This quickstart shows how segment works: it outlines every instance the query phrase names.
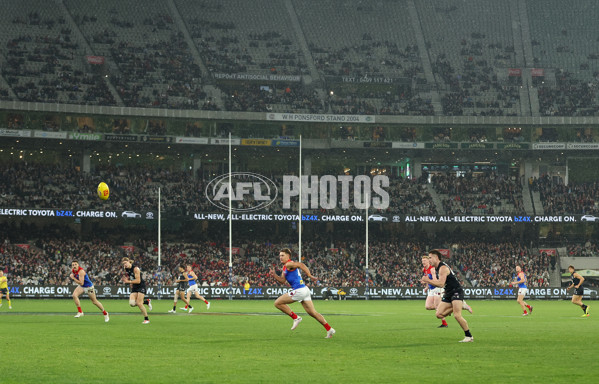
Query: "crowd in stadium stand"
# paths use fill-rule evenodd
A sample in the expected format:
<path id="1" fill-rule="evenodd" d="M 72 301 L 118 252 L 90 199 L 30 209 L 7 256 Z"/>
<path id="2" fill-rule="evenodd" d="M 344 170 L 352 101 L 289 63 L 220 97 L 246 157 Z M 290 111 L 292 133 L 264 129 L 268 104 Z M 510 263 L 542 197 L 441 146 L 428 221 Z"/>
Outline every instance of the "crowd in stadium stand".
<path id="1" fill-rule="evenodd" d="M 181 33 L 171 35 L 169 40 L 138 45 L 122 42 L 112 45 L 112 56 L 120 71 L 118 75 L 114 77 L 115 86 L 126 105 L 134 107 L 151 107 L 185 109 L 201 109 L 200 103 L 206 99 L 207 95 L 198 83 L 201 73 L 198 65 L 193 63 L 186 48 L 186 43 Z M 160 83 L 165 86 L 159 87 Z"/>
<path id="2" fill-rule="evenodd" d="M 575 257 L 595 257 L 599 256 L 599 244 L 596 242 L 587 241 L 583 244 L 579 244 L 569 243 L 567 245 L 567 250 L 568 256 Z"/>
<path id="3" fill-rule="evenodd" d="M 533 190 L 540 192 L 541 200 L 545 214 L 551 215 L 570 214 L 595 214 L 599 213 L 599 183 L 595 182 L 589 183 L 575 183 L 571 182 L 567 185 L 564 185 L 563 180 L 554 180 L 547 175 L 541 177 L 533 180 L 532 186 Z"/>
<path id="4" fill-rule="evenodd" d="M 585 81 L 575 78 L 572 73 L 566 72 L 562 72 L 556 75 L 557 84 L 556 88 L 551 88 L 547 86 L 540 87 L 538 93 L 539 97 L 540 111 L 544 116 L 594 116 L 599 110 L 596 104 L 596 96 L 598 89 L 598 84 L 596 79 L 589 79 L 590 81 Z"/>
<path id="5" fill-rule="evenodd" d="M 205 197 L 205 190 L 210 180 L 194 178 L 190 171 L 173 171 L 149 167 L 124 167 L 102 166 L 91 173 L 81 172 L 72 167 L 65 166 L 19 163 L 15 163 L 0 167 L 0 204 L 7 207 L 20 208 L 95 209 L 106 209 L 108 205 L 113 210 L 146 210 L 155 211 L 157 206 L 157 188 L 161 186 L 163 211 L 171 215 L 184 215 L 202 212 L 219 211 Z M 375 213 L 390 213 L 431 214 L 438 212 L 422 180 L 412 180 L 400 178 L 390 178 L 389 194 L 390 206 L 386 210 Z M 284 209 L 281 196 L 260 212 L 265 213 L 282 213 L 297 212 L 297 203 L 292 203 L 291 209 Z M 315 213 L 332 214 L 362 214 L 363 212 L 354 207 L 341 211 L 342 194 L 338 193 L 337 208 L 326 210 L 316 209 Z M 110 202 L 104 202 L 96 198 L 95 189 L 100 180 L 106 182 L 110 187 Z M 281 175 L 266 175 L 281 187 L 284 183 Z M 242 208 L 252 202 L 246 201 L 236 201 L 234 208 Z M 314 212 L 312 207 L 305 212 Z"/>
<path id="6" fill-rule="evenodd" d="M 0 266 L 9 274 L 12 285 L 41 285 L 46 284 L 69 285 L 70 262 L 75 259 L 84 266 L 97 285 L 121 285 L 123 276 L 120 259 L 126 255 L 135 259 L 143 272 L 144 279 L 150 284 L 158 284 L 160 276 L 157 272 L 157 245 L 152 241 L 137 241 L 135 246 L 117 246 L 104 241 L 85 242 L 79 240 L 45 236 L 21 245 L 6 239 L 0 248 Z M 458 277 L 469 286 L 506 286 L 512 279 L 516 264 L 520 264 L 528 275 L 529 287 L 544 287 L 549 285 L 549 258 L 545 255 L 535 255 L 533 250 L 517 243 L 505 242 L 498 243 L 477 241 L 451 244 L 451 262 Z M 339 287 L 360 286 L 365 285 L 365 254 L 364 243 L 351 240 L 339 241 L 332 245 L 316 237 L 305 242 L 302 247 L 302 260 L 319 279 L 313 286 L 335 286 Z M 228 245 L 212 241 L 205 241 L 200 243 L 169 243 L 163 245 L 161 255 L 163 274 L 162 285 L 173 285 L 179 265 L 192 264 L 198 275 L 198 283 L 205 286 L 226 286 L 230 284 L 228 262 Z M 390 286 L 421 287 L 421 256 L 427 253 L 427 249 L 423 243 L 413 242 L 377 241 L 370 244 L 369 255 L 369 285 L 381 287 Z M 283 247 L 293 247 L 293 243 L 274 243 L 243 240 L 233 258 L 233 285 L 241 284 L 247 280 L 254 286 L 267 286 L 276 284 L 268 274 L 271 265 L 279 269 L 278 252 Z"/>
<path id="7" fill-rule="evenodd" d="M 480 58 L 475 60 L 472 56 L 468 56 L 461 69 L 453 68 L 445 54 L 441 54 L 432 64 L 433 70 L 447 85 L 451 90 L 442 97 L 443 114 L 449 116 L 469 115 L 494 116 L 515 115 L 514 108 L 519 103 L 518 86 L 508 81 L 500 82 L 491 65 L 484 59 Z M 463 49 L 466 56 L 472 52 L 465 45 Z M 475 45 L 476 50 L 481 48 Z"/>
<path id="8" fill-rule="evenodd" d="M 369 76 L 376 74 L 382 77 L 392 75 L 393 78 L 411 78 L 415 75 L 423 75 L 422 67 L 418 67 L 420 62 L 417 45 L 409 45 L 404 48 L 398 47 L 396 42 L 373 40 L 371 36 L 364 34 L 362 44 L 354 46 L 337 47 L 333 50 L 318 47 L 313 44 L 309 47 L 315 54 L 315 64 L 317 68 L 325 76 L 346 76 L 354 78 L 367 80 Z M 366 60 L 358 61 L 353 58 L 357 57 L 371 58 L 376 56 L 375 51 L 379 50 L 381 47 L 387 56 L 381 61 Z"/>
<path id="9" fill-rule="evenodd" d="M 194 179 L 189 171 L 171 171 L 167 169 L 102 166 L 92 173 L 85 173 L 71 167 L 21 163 L 14 163 L 0 168 L 0 186 L 2 190 L 0 201 L 3 206 L 18 208 L 57 208 L 104 209 L 107 204 L 95 198 L 95 186 L 101 181 L 107 182 L 111 188 L 110 208 L 114 210 L 155 210 L 157 203 L 156 189 L 159 185 L 162 189 L 164 212 L 175 215 L 184 215 L 196 212 L 214 211 L 214 207 L 203 197 L 208 181 L 198 177 Z M 390 184 L 388 188 L 390 206 L 384 210 L 373 210 L 373 213 L 400 214 L 439 214 L 442 208 L 446 214 L 524 214 L 522 188 L 519 182 L 506 176 L 490 173 L 486 174 L 470 174 L 460 177 L 454 175 L 436 174 L 432 177 L 432 186 L 441 199 L 442 207 L 437 207 L 427 189 L 425 179 L 390 178 Z M 599 214 L 599 195 L 597 183 L 571 183 L 567 186 L 556 182 L 546 175 L 531 182 L 532 191 L 539 191 L 545 214 Z M 336 208 L 332 210 L 319 210 L 315 213 L 360 214 L 354 207 L 341 211 L 341 193 Z M 280 198 L 263 210 L 264 213 L 286 213 Z M 283 178 L 278 175 L 267 175 L 281 186 Z M 243 207 L 248 201 L 235 202 L 237 208 Z M 291 209 L 294 213 L 298 209 L 293 202 Z"/>
<path id="10" fill-rule="evenodd" d="M 527 276 L 527 286 L 532 287 L 549 287 L 549 271 L 550 259 L 547 255 L 539 254 L 533 254 L 533 250 L 521 244 L 508 242 L 498 244 L 483 242 L 473 242 L 457 245 L 452 255 L 452 260 L 459 268 L 473 287 L 482 286 L 506 286 L 514 280 L 516 265 L 520 265 Z"/>
<path id="11" fill-rule="evenodd" d="M 426 178 L 414 179 L 413 180 L 400 178 L 398 179 L 393 179 L 390 188 L 388 188 L 390 205 L 386 212 L 393 213 L 401 213 L 405 212 L 420 215 L 438 214 L 438 210 L 431 196 L 426 187 Z"/>
<path id="12" fill-rule="evenodd" d="M 462 36 L 442 36 L 459 48 L 459 52 L 448 52 L 437 42 L 426 41 L 422 47 L 410 34 L 400 36 L 399 42 L 389 40 L 382 31 L 362 34 L 361 39 L 333 37 L 329 47 L 314 37 L 312 31 L 298 36 L 297 30 L 289 28 L 290 12 L 282 5 L 273 6 L 211 3 L 175 2 L 184 21 L 179 24 L 171 9 L 156 0 L 139 12 L 135 20 L 122 17 L 130 9 L 128 4 L 110 3 L 91 15 L 86 2 L 65 1 L 66 13 L 59 7 L 37 2 L 35 10 L 25 4 L 12 6 L 2 21 L 15 27 L 3 36 L 4 54 L 0 99 L 17 99 L 21 101 L 142 107 L 267 112 L 403 115 L 461 115 L 506 116 L 519 114 L 523 75 L 498 76 L 516 65 L 516 52 L 511 34 L 494 36 L 492 27 L 485 31 L 474 30 Z M 598 84 L 592 67 L 597 54 L 591 53 L 585 62 L 567 67 L 549 62 L 543 75 L 534 77 L 531 92 L 538 92 L 539 114 L 547 116 L 592 116 L 599 112 L 595 102 Z M 269 75 L 294 76 L 300 78 L 288 82 L 283 79 L 257 81 L 226 77 L 258 75 L 266 79 Z M 249 11 L 253 17 L 262 17 L 269 21 L 251 27 L 244 21 Z M 339 8 L 334 11 L 354 18 L 357 5 Z M 421 52 L 425 48 L 430 59 L 430 72 L 427 76 Z M 91 51 L 102 63 L 84 62 Z M 300 25 L 308 29 L 311 24 L 299 13 Z M 427 6 L 418 6 L 421 17 L 426 18 Z M 535 38 L 536 30 L 531 30 L 534 46 L 541 44 Z M 309 56 L 300 46 L 305 37 Z M 309 63 L 321 78 L 313 78 Z M 580 77 L 577 71 L 586 71 L 588 78 Z M 338 87 L 340 92 L 331 93 L 330 89 Z M 212 20 L 218 14 L 220 22 Z M 226 76 L 215 80 L 214 75 Z"/>
<path id="13" fill-rule="evenodd" d="M 514 180 L 508 177 L 494 173 L 484 174 L 472 174 L 468 173 L 462 177 L 440 174 L 434 175 L 432 179 L 433 187 L 442 199 L 443 208 L 447 214 L 520 214 L 525 213 L 523 205 L 522 190 L 519 180 Z"/>
<path id="14" fill-rule="evenodd" d="M 589 129 L 582 129 L 580 128 L 576 130 L 576 141 L 579 142 L 594 142 L 594 139 Z"/>
<path id="15" fill-rule="evenodd" d="M 224 106 L 227 111 L 261 112 L 310 113 L 321 113 L 325 112 L 322 100 L 319 99 L 315 91 L 298 84 L 282 85 L 273 85 L 267 86 L 256 84 L 245 84 L 241 83 L 236 86 L 230 86 L 222 89 L 227 93 L 224 99 Z"/>
<path id="16" fill-rule="evenodd" d="M 29 9 L 25 14 L 6 12 L 10 17 L 13 33 L 6 35 L 5 48 L 2 75 L 18 99 L 25 101 L 57 102 L 77 104 L 115 105 L 115 100 L 99 73 L 94 71 L 86 71 L 81 67 L 78 54 L 81 50 L 74 33 L 63 16 L 50 17 L 46 14 L 42 15 L 38 10 Z M 8 92 L 2 92 L 2 99 L 10 98 Z"/>
<path id="17" fill-rule="evenodd" d="M 177 216 L 218 210 L 204 196 L 209 180 L 198 177 L 194 178 L 191 171 L 174 171 L 149 167 L 126 167 L 100 166 L 94 172 L 86 173 L 70 166 L 13 163 L 0 167 L 0 205 L 11 208 L 104 209 L 109 205 L 111 210 L 142 210 L 155 211 L 157 204 L 157 188 L 161 186 L 163 210 L 168 214 Z M 432 178 L 432 186 L 440 198 L 441 206 L 437 206 L 427 188 L 426 178 L 412 179 L 390 177 L 390 186 L 385 188 L 389 195 L 389 207 L 384 210 L 373 209 L 371 213 L 424 215 L 441 213 L 461 215 L 468 214 L 524 214 L 522 187 L 518 181 L 506 176 L 492 173 L 460 175 L 435 174 Z M 545 215 L 571 214 L 592 215 L 599 214 L 599 189 L 596 183 L 570 183 L 566 186 L 545 175 L 531 180 L 531 189 L 539 192 Z M 340 214 L 359 214 L 364 213 L 351 205 L 342 211 L 341 193 L 338 193 L 337 208 L 327 210 L 306 208 L 305 213 Z M 297 211 L 296 203 L 292 201 L 290 209 L 284 208 L 281 196 L 264 209 L 261 213 L 285 213 Z M 100 181 L 105 181 L 111 188 L 110 202 L 105 203 L 95 197 L 95 188 Z M 282 187 L 283 180 L 281 175 L 265 175 Z M 241 208 L 252 202 L 238 200 L 233 208 Z"/>
<path id="18" fill-rule="evenodd" d="M 59 166 L 29 165 L 25 163 L 17 163 L 2 169 L 2 179 L 0 183 L 2 187 L 2 194 L 0 198 L 3 206 L 20 207 L 51 208 L 79 207 L 83 209 L 92 209 L 101 207 L 100 203 L 94 197 L 94 185 L 99 182 L 99 175 L 94 175 L 78 172 L 75 168 Z M 144 196 L 150 187 L 148 173 L 138 169 L 135 175 L 123 174 L 116 171 L 116 176 L 108 178 L 113 191 L 111 203 L 113 209 L 132 207 L 136 209 L 150 209 L 148 198 Z M 168 177 L 168 173 L 162 174 L 158 172 L 153 175 Z"/>

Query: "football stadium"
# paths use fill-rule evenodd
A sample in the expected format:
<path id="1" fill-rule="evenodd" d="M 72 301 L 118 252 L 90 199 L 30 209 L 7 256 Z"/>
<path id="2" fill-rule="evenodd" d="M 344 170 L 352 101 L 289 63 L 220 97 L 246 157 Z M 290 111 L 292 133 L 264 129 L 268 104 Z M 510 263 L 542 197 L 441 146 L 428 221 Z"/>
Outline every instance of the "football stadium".
<path id="1" fill-rule="evenodd" d="M 5 0 L 0 15 L 0 357 L 0 383 L 280 383 L 292 380 L 332 383 L 511 382 L 556 383 L 597 380 L 599 261 L 599 10 L 595 1 L 517 0 Z"/>

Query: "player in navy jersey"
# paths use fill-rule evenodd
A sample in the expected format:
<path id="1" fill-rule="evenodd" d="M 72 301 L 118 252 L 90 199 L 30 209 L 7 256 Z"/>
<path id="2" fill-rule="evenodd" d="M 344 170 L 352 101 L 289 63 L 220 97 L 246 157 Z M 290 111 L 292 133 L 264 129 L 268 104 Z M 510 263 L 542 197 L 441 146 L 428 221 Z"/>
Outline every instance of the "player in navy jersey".
<path id="1" fill-rule="evenodd" d="M 313 282 L 317 282 L 317 278 L 311 274 L 307 266 L 300 262 L 296 262 L 291 260 L 292 253 L 290 249 L 286 248 L 280 251 L 279 255 L 280 261 L 283 265 L 283 270 L 280 276 L 276 274 L 274 267 L 270 267 L 270 274 L 281 284 L 290 283 L 292 290 L 280 296 L 274 303 L 275 307 L 282 311 L 293 319 L 293 324 L 290 330 L 294 330 L 303 319 L 294 313 L 290 308 L 288 304 L 299 301 L 308 314 L 314 318 L 323 325 L 327 332 L 325 338 L 331 338 L 336 332 L 326 321 L 322 315 L 315 310 L 311 297 L 310 289 L 305 285 L 301 275 L 300 270 L 304 272 Z"/>
<path id="2" fill-rule="evenodd" d="M 527 286 L 527 278 L 524 272 L 522 271 L 521 266 L 517 265 L 516 268 L 517 275 L 515 280 L 511 282 L 511 285 L 518 285 L 518 294 L 517 301 L 520 305 L 523 311 L 523 316 L 528 316 L 527 308 L 530 312 L 531 315 L 533 311 L 533 307 L 528 304 L 524 301 L 524 297 L 525 297 L 528 291 Z"/>
<path id="3" fill-rule="evenodd" d="M 78 313 L 74 316 L 77 318 L 82 317 L 84 314 L 81 307 L 79 296 L 85 292 L 89 297 L 93 304 L 97 306 L 102 312 L 104 316 L 105 322 L 109 322 L 109 315 L 105 310 L 101 302 L 97 301 L 95 290 L 92 282 L 85 270 L 81 268 L 77 261 L 72 261 L 72 271 L 69 277 L 78 284 L 74 291 L 72 296 L 78 311 Z"/>
<path id="4" fill-rule="evenodd" d="M 127 275 L 123 278 L 124 283 L 130 284 L 131 290 L 129 301 L 130 306 L 133 307 L 137 306 L 144 317 L 142 324 L 146 324 L 150 323 L 144 304 L 148 304 L 150 311 L 152 308 L 149 300 L 144 300 L 146 292 L 146 286 L 142 276 L 140 268 L 134 264 L 133 260 L 125 256 L 121 261 Z"/>
<path id="5" fill-rule="evenodd" d="M 189 303 L 186 298 L 185 295 L 188 285 L 187 280 L 185 274 L 185 268 L 182 264 L 178 267 L 179 271 L 179 275 L 177 280 L 174 281 L 178 284 L 175 290 L 174 298 L 174 302 L 173 309 L 168 311 L 170 313 L 176 313 L 176 306 L 179 298 L 186 303 L 186 307 L 189 307 Z"/>
<path id="6" fill-rule="evenodd" d="M 580 306 L 584 313 L 582 317 L 586 317 L 590 316 L 589 310 L 589 306 L 582 303 L 583 293 L 584 295 L 584 289 L 582 285 L 585 280 L 580 274 L 576 272 L 574 267 L 571 264 L 568 268 L 571 275 L 571 279 L 572 281 L 570 285 L 567 289 L 575 288 L 574 294 L 573 294 L 571 302 L 576 305 Z"/>
<path id="7" fill-rule="evenodd" d="M 445 291 L 444 295 L 437 309 L 436 314 L 439 319 L 446 317 L 453 312 L 455 318 L 465 332 L 465 338 L 459 342 L 472 342 L 473 338 L 470 332 L 468 324 L 462 314 L 463 301 L 464 297 L 464 292 L 456 276 L 448 265 L 444 262 L 440 260 L 443 256 L 439 250 L 431 250 L 429 253 L 430 263 L 436 268 L 437 279 L 432 279 L 425 275 L 421 280 L 422 283 L 431 284 L 437 287 L 443 287 Z"/>
<path id="8" fill-rule="evenodd" d="M 444 292 L 443 288 L 437 287 L 431 284 L 427 284 L 425 287 L 425 291 L 427 294 L 425 305 L 425 310 L 436 310 L 438 306 L 441 301 L 441 298 Z M 434 267 L 430 263 L 429 256 L 427 255 L 422 256 L 423 274 L 431 279 L 436 279 L 436 272 Z M 448 326 L 445 318 L 442 318 L 442 323 L 438 328 L 447 328 Z"/>

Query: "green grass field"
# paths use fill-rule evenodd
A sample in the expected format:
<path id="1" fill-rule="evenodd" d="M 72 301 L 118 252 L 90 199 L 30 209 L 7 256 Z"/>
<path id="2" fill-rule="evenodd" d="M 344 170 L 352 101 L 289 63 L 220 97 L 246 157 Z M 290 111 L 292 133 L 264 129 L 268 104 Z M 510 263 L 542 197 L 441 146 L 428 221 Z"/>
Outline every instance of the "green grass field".
<path id="1" fill-rule="evenodd" d="M 6 300 L 0 310 L 0 383 L 183 383 L 200 382 L 223 383 L 281 383 L 285 382 L 330 383 L 418 383 L 422 382 L 461 383 L 532 382 L 559 383 L 580 381 L 590 383 L 596 382 L 599 375 L 597 344 L 599 340 L 599 326 L 593 312 L 594 302 L 590 302 L 592 316 L 582 319 L 582 311 L 567 301 L 530 301 L 535 308 L 532 316 L 522 317 L 516 301 L 470 301 L 475 314 L 465 314 L 475 339 L 474 343 L 458 343 L 464 336 L 456 321 L 448 317 L 449 329 L 438 329 L 439 322 L 432 311 L 424 311 L 424 301 L 315 301 L 316 308 L 338 332 L 333 339 L 325 339 L 325 329 L 304 313 L 298 303 L 291 307 L 305 319 L 296 330 L 290 331 L 292 319 L 279 313 L 270 301 L 214 301 L 208 313 L 202 303 L 194 302 L 197 313 L 166 314 L 173 304 L 170 300 L 155 301 L 148 326 L 140 324 L 143 319 L 136 308 L 130 308 L 126 300 L 104 300 L 105 307 L 111 314 L 111 321 L 105 324 L 97 309 L 87 298 L 82 301 L 85 317 L 74 319 L 75 308 L 71 300 L 13 300 L 13 310 L 7 310 Z"/>

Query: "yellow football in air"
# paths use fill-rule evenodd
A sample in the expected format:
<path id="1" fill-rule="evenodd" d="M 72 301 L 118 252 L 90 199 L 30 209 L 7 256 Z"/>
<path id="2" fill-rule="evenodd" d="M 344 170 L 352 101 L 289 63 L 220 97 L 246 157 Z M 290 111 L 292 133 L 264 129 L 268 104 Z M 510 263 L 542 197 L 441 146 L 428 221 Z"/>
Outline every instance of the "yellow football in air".
<path id="1" fill-rule="evenodd" d="M 108 185 L 104 182 L 100 182 L 97 188 L 97 193 L 99 198 L 103 200 L 107 200 L 109 197 L 110 192 L 109 189 Z"/>

